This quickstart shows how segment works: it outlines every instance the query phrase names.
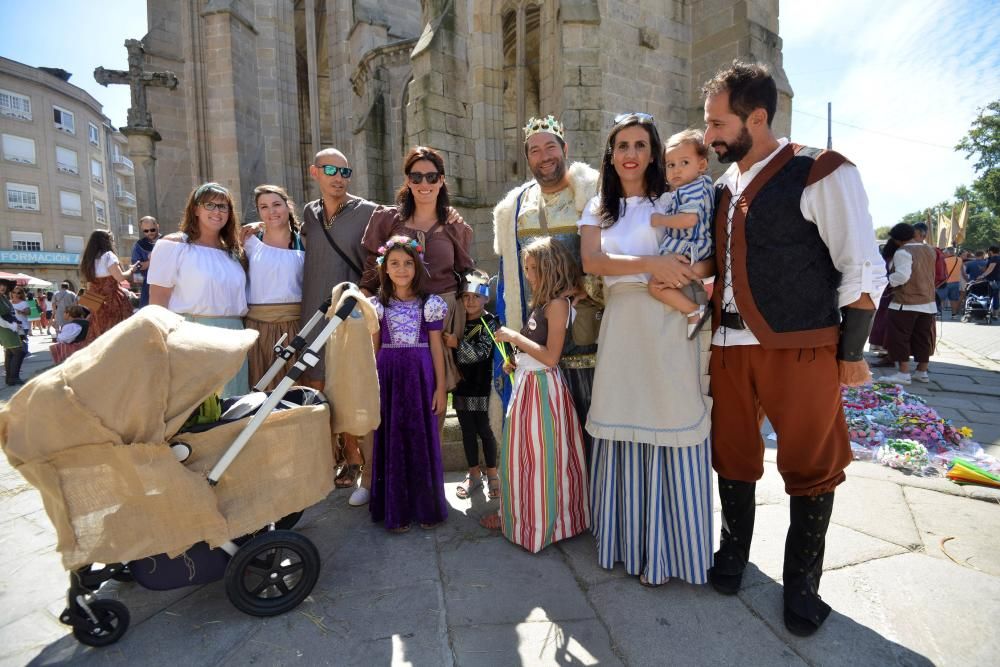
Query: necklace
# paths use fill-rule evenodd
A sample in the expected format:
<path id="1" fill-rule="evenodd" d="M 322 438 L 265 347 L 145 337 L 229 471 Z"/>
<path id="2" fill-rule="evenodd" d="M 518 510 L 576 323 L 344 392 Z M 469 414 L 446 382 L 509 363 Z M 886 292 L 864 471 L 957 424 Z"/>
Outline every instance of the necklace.
<path id="1" fill-rule="evenodd" d="M 345 209 L 352 200 L 350 199 L 345 199 L 338 207 L 336 211 L 330 216 L 330 218 L 322 223 L 325 230 L 329 230 L 332 226 L 335 220 Z"/>

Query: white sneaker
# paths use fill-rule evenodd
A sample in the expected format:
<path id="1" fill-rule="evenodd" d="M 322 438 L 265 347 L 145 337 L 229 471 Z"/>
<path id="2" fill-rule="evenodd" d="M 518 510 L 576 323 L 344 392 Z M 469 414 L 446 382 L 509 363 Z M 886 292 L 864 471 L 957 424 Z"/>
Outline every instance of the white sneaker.
<path id="1" fill-rule="evenodd" d="M 895 373 L 881 376 L 877 381 L 883 382 L 904 385 L 911 385 L 911 376 L 909 373 L 897 372 Z"/>
<path id="2" fill-rule="evenodd" d="M 929 378 L 928 371 L 921 371 L 917 370 L 912 375 L 912 379 L 919 382 L 925 383 L 929 383 Z"/>
<path id="3" fill-rule="evenodd" d="M 367 504 L 370 499 L 370 494 L 369 490 L 362 486 L 359 486 L 351 495 L 348 502 L 350 506 L 358 507 Z"/>

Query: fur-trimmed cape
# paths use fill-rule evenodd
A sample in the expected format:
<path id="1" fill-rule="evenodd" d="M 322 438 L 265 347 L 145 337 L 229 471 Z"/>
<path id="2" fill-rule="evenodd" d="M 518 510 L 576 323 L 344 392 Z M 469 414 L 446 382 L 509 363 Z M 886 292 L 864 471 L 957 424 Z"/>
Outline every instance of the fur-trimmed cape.
<path id="1" fill-rule="evenodd" d="M 493 211 L 494 229 L 494 252 L 503 259 L 503 276 L 505 312 L 501 314 L 507 326 L 519 331 L 523 323 L 521 314 L 522 306 L 519 286 L 520 261 L 517 256 L 515 211 L 519 194 L 535 182 L 531 181 L 511 190 L 496 206 Z M 583 162 L 575 162 L 570 165 L 567 173 L 574 198 L 575 207 L 580 217 L 589 200 L 596 194 L 599 176 L 599 172 Z M 540 192 L 539 188 L 531 188 L 525 194 L 525 200 L 539 196 Z"/>

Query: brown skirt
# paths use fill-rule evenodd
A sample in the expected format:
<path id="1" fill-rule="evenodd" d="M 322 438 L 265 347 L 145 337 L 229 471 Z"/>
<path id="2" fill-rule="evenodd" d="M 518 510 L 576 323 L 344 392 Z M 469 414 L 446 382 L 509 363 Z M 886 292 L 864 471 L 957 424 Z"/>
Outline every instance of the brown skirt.
<path id="1" fill-rule="evenodd" d="M 103 305 L 88 318 L 88 332 L 86 338 L 87 345 L 115 325 L 129 317 L 133 312 L 131 304 L 114 277 L 108 276 L 99 278 L 88 283 L 88 289 L 101 296 L 105 299 Z"/>
<path id="2" fill-rule="evenodd" d="M 273 347 L 283 334 L 288 334 L 282 345 L 287 345 L 298 333 L 300 326 L 300 318 L 301 304 L 286 304 L 251 305 L 244 322 L 245 327 L 259 332 L 259 337 L 248 354 L 250 388 L 253 388 L 274 362 L 275 358 Z M 263 391 L 272 391 L 292 366 L 292 360 L 289 360 Z"/>

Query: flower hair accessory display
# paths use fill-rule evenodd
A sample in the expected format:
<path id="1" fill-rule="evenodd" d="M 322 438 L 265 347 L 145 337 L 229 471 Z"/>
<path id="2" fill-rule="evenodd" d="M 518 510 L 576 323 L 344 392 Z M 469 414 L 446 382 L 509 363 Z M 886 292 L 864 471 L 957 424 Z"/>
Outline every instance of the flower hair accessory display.
<path id="1" fill-rule="evenodd" d="M 543 118 L 531 118 L 523 129 L 525 134 L 525 142 L 534 135 L 540 132 L 545 132 L 553 134 L 564 140 L 564 129 L 561 123 L 551 114 Z"/>
<path id="2" fill-rule="evenodd" d="M 377 265 L 381 266 L 389 252 L 394 248 L 407 247 L 412 248 L 417 254 L 421 262 L 424 263 L 424 246 L 415 239 L 405 236 L 398 235 L 391 237 L 381 246 L 378 249 L 379 256 L 376 260 Z"/>

